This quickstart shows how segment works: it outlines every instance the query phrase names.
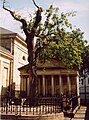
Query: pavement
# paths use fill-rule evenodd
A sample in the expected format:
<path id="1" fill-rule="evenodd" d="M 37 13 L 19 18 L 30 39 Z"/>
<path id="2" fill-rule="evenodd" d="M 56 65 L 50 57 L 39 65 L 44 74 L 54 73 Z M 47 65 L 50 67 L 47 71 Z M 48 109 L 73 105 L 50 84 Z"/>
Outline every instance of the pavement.
<path id="1" fill-rule="evenodd" d="M 80 106 L 80 108 L 79 108 L 74 116 L 74 118 L 66 118 L 65 116 L 64 120 L 89 120 L 89 105 L 88 107 L 86 106 Z"/>

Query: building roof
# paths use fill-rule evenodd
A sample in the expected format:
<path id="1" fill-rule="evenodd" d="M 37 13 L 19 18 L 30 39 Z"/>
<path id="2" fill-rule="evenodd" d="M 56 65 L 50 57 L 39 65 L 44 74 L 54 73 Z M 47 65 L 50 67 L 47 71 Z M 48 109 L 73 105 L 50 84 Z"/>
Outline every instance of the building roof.
<path id="1" fill-rule="evenodd" d="M 37 65 L 37 75 L 60 75 L 58 74 L 65 75 L 70 75 L 68 74 L 73 75 L 79 75 L 77 70 L 75 69 L 69 69 L 65 66 L 64 65 L 60 60 L 52 59 L 49 60 L 44 63 L 42 63 L 38 62 Z M 30 65 L 28 64 L 24 66 L 19 68 L 18 70 L 20 71 L 20 75 L 26 76 L 29 75 L 29 69 Z"/>
<path id="2" fill-rule="evenodd" d="M 13 32 L 4 28 L 0 27 L 0 34 L 14 34 L 16 32 Z"/>
<path id="3" fill-rule="evenodd" d="M 66 68 L 62 63 L 60 60 L 50 59 L 52 60 L 48 60 L 44 63 L 38 62 L 37 64 L 37 68 L 40 69 L 46 69 L 44 68 L 49 69 L 49 68 L 52 69 L 56 69 L 54 68 L 58 69 L 57 68 L 63 69 L 67 69 Z M 23 69 L 28 70 L 29 68 L 29 64 L 26 65 L 21 67 L 20 66 L 19 70 L 25 70 Z"/>
<path id="4" fill-rule="evenodd" d="M 0 47 L 0 56 L 3 56 L 10 59 L 13 59 L 13 56 L 10 51 L 5 48 L 1 46 Z"/>
<path id="5" fill-rule="evenodd" d="M 0 47 L 0 51 L 3 51 L 7 53 L 11 54 L 11 52 L 5 48 L 1 46 Z"/>
<path id="6" fill-rule="evenodd" d="M 37 66 L 40 68 L 66 68 L 60 60 L 53 59 L 49 59 L 51 60 L 48 60 L 44 63 L 38 62 Z"/>
<path id="7" fill-rule="evenodd" d="M 1 39 L 2 37 L 6 38 L 4 37 L 8 38 L 6 37 L 11 38 L 9 37 L 14 38 L 16 37 L 19 38 L 23 41 L 25 41 L 23 37 L 22 37 L 17 33 L 9 30 L 5 28 L 0 27 L 0 35 Z"/>
<path id="8" fill-rule="evenodd" d="M 27 46 L 27 45 L 23 37 L 22 37 L 18 34 L 15 32 L 13 32 L 7 29 L 0 27 L 0 37 L 1 41 L 5 40 L 5 39 L 9 41 L 9 40 L 13 39 L 14 40 L 19 40 L 17 41 L 21 43 L 26 46 Z"/>
<path id="9" fill-rule="evenodd" d="M 68 75 L 66 74 L 70 75 L 68 74 L 73 75 L 79 74 L 78 73 L 77 71 L 79 70 L 75 69 L 69 69 L 65 66 L 64 65 L 60 60 L 52 59 L 49 60 L 44 63 L 42 63 L 38 62 L 37 65 L 37 74 L 40 75 L 51 75 L 49 74 L 56 75 L 60 75 L 58 74 L 64 75 Z M 29 66 L 31 65 L 28 64 L 24 66 L 17 69 L 20 71 L 20 75 L 29 75 Z"/>

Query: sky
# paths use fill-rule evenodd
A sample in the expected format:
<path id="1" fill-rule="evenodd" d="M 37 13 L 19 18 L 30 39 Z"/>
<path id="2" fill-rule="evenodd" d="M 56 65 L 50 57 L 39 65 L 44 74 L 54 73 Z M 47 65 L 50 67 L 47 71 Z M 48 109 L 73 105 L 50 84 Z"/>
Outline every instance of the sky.
<path id="1" fill-rule="evenodd" d="M 37 5 L 42 7 L 44 11 L 49 8 L 50 5 L 53 5 L 54 7 L 58 7 L 60 12 L 64 12 L 64 13 L 68 12 L 75 11 L 77 12 L 75 17 L 69 19 L 70 21 L 73 25 L 74 26 L 76 26 L 76 28 L 80 28 L 83 33 L 84 31 L 84 39 L 86 39 L 89 43 L 89 31 L 88 33 L 89 29 L 89 0 L 35 0 L 35 1 Z M 6 4 L 5 4 L 7 8 L 11 9 L 12 11 L 16 11 L 16 13 L 21 15 L 21 16 L 25 18 L 26 16 L 28 21 L 29 20 L 32 14 L 36 8 L 33 3 L 32 0 L 6 0 Z M 8 12 L 3 9 L 2 8 L 2 1 L 4 0 L 0 0 L 0 27 L 2 27 L 17 33 L 24 38 L 25 38 L 25 36 L 21 29 L 21 23 L 20 23 L 12 18 L 12 17 Z"/>

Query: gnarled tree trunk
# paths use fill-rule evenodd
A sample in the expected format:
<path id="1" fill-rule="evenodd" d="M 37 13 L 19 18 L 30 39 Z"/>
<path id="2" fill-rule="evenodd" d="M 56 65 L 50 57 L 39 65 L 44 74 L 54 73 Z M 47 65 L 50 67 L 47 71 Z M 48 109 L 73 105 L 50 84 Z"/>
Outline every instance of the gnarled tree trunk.
<path id="1" fill-rule="evenodd" d="M 32 28 L 31 27 L 31 31 L 28 30 L 27 23 L 25 20 L 26 19 L 21 19 L 16 16 L 14 12 L 8 9 L 4 6 L 5 2 L 5 0 L 4 0 L 3 4 L 3 8 L 7 11 L 10 12 L 10 13 L 14 19 L 22 23 L 22 28 L 26 36 L 26 40 L 28 51 L 28 56 L 29 68 L 28 72 L 29 71 L 30 88 L 30 93 L 29 97 L 33 98 L 36 97 L 37 97 L 37 79 L 38 81 L 37 77 L 37 73 L 36 60 L 36 55 L 37 57 L 36 52 L 36 48 L 34 46 L 34 40 L 35 34 L 37 30 L 37 28 L 39 24 L 39 23 L 41 20 L 41 16 L 42 8 L 38 7 L 35 3 L 34 0 L 33 0 L 34 4 L 38 9 L 36 14 L 36 18 Z"/>

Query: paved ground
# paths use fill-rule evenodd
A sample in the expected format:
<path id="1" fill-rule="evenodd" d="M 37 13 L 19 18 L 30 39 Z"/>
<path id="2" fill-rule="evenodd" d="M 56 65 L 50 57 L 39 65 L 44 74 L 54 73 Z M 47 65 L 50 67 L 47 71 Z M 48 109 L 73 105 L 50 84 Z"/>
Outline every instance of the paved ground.
<path id="1" fill-rule="evenodd" d="M 89 105 L 88 107 L 84 106 L 81 106 L 80 108 L 76 113 L 74 117 L 75 118 L 70 119 L 72 118 L 66 118 L 63 120 L 89 120 Z"/>
<path id="2" fill-rule="evenodd" d="M 85 106 L 81 106 L 80 108 L 76 113 L 73 119 L 74 120 L 85 120 L 87 107 Z"/>

